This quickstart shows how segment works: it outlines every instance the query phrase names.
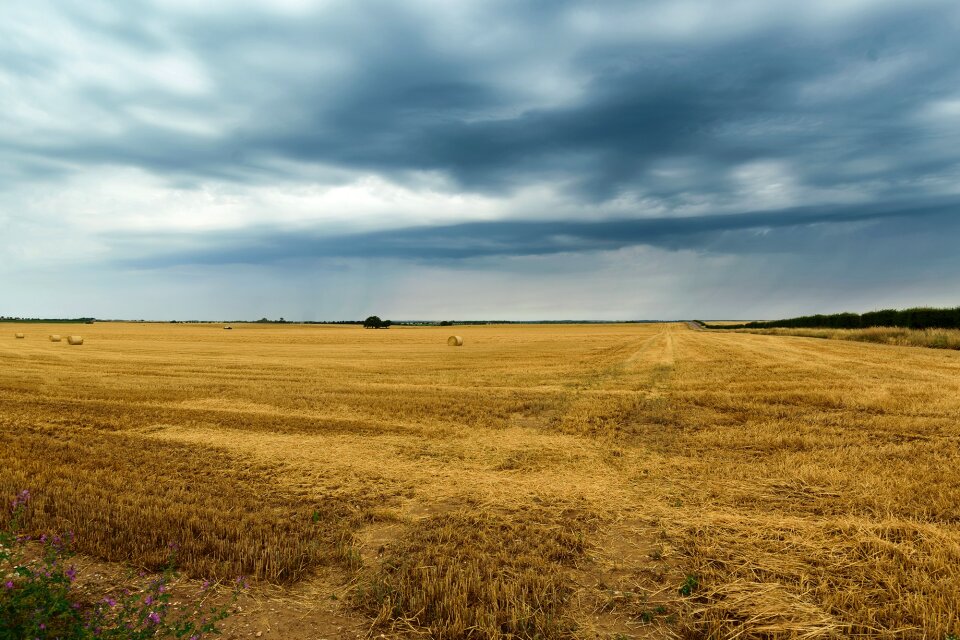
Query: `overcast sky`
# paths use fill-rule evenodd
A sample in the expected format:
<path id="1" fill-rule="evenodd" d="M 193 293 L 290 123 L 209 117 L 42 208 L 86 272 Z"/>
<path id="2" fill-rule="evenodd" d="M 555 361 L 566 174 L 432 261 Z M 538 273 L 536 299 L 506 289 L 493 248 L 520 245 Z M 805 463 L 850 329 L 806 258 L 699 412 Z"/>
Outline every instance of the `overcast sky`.
<path id="1" fill-rule="evenodd" d="M 960 2 L 856 0 L 434 1 L 117 2 L 9 0 L 0 23 L 0 315 L 170 319 L 356 319 L 371 314 L 397 319 L 532 319 L 757 318 L 911 305 L 960 306 Z"/>

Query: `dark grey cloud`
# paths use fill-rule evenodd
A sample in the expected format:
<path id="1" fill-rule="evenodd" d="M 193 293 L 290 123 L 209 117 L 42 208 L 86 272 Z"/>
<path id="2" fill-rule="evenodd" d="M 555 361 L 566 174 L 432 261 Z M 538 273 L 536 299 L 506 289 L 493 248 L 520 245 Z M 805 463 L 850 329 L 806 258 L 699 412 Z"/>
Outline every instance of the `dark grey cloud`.
<path id="1" fill-rule="evenodd" d="M 206 14 L 164 12 L 149 4 L 129 3 L 123 19 L 97 19 L 78 9 L 68 14 L 95 38 L 150 55 L 173 49 L 191 55 L 213 82 L 213 95 L 181 95 L 161 87 L 89 87 L 79 96 L 67 96 L 113 113 L 132 103 L 205 115 L 224 113 L 223 134 L 214 138 L 167 130 L 129 118 L 116 135 L 89 134 L 80 122 L 71 133 L 51 139 L 17 141 L 18 150 L 82 162 L 133 164 L 164 175 L 183 173 L 242 179 L 276 179 L 261 163 L 266 156 L 385 172 L 431 170 L 446 173 L 465 189 L 500 192 L 540 179 L 574 181 L 585 204 L 614 197 L 622 190 L 646 190 L 668 200 L 694 189 L 722 198 L 732 187 L 722 173 L 735 164 L 772 159 L 790 162 L 802 183 L 812 187 L 841 186 L 902 191 L 911 179 L 956 168 L 957 159 L 944 135 L 956 142 L 958 132 L 927 128 L 914 117 L 933 100 L 954 98 L 960 80 L 957 5 L 951 2 L 868 6 L 842 24 L 776 21 L 744 29 L 742 35 L 699 31 L 688 37 L 610 36 L 601 28 L 593 37 L 570 36 L 577 9 L 592 8 L 612 28 L 631 4 L 529 2 L 470 7 L 463 19 L 478 22 L 467 34 L 514 32 L 499 51 L 495 36 L 488 46 L 452 43 L 442 38 L 448 13 L 390 3 L 355 3 L 336 10 L 284 15 L 256 11 Z M 536 81 L 536 68 L 520 71 L 539 45 L 561 58 L 553 74 L 577 79 L 582 85 L 570 98 L 534 100 L 517 83 Z M 57 49 L 45 53 L 7 47 L 1 63 L 14 74 L 37 75 L 56 66 Z M 681 185 L 660 180 L 650 168 L 668 159 L 686 163 L 693 171 Z"/>
<path id="2" fill-rule="evenodd" d="M 448 261 L 505 256 L 530 256 L 615 250 L 633 246 L 720 253 L 768 253 L 833 251 L 838 241 L 856 248 L 868 240 L 885 234 L 900 237 L 908 229 L 934 230 L 933 237 L 948 239 L 951 247 L 960 228 L 960 198 L 922 202 L 810 207 L 720 215 L 591 221 L 498 221 L 412 227 L 383 231 L 332 235 L 303 230 L 280 230 L 261 227 L 244 231 L 180 234 L 119 234 L 109 239 L 129 251 L 147 247 L 147 254 L 123 260 L 123 264 L 140 268 L 158 268 L 202 264 L 260 264 L 338 258 L 393 259 L 420 261 Z M 195 248 L 162 250 L 157 247 L 175 247 L 193 243 Z"/>

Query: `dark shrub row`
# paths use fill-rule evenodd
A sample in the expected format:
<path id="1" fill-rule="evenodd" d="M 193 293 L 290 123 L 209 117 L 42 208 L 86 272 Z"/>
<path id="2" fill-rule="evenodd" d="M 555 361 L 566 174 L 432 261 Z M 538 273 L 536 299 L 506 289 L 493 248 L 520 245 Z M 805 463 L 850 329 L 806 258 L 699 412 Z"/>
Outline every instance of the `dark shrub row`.
<path id="1" fill-rule="evenodd" d="M 752 322 L 736 325 L 706 325 L 710 328 L 730 329 L 745 328 L 823 328 L 852 329 L 874 327 L 900 327 L 916 329 L 937 328 L 960 328 L 960 307 L 943 309 L 919 307 L 901 310 L 890 309 L 867 312 L 863 314 L 849 313 L 842 313 L 826 315 L 821 314 L 771 321 Z"/>

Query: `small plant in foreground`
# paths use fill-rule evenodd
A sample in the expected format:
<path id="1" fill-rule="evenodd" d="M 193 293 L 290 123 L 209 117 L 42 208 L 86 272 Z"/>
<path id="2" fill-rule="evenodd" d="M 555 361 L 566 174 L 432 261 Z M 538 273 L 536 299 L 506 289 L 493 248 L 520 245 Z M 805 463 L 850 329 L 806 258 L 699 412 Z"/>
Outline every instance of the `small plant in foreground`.
<path id="1" fill-rule="evenodd" d="M 110 595 L 96 601 L 76 588 L 77 571 L 69 561 L 73 554 L 70 548 L 74 536 L 42 536 L 35 540 L 21 533 L 21 519 L 31 496 L 25 489 L 12 500 L 12 516 L 5 526 L 0 527 L 0 640 L 19 640 L 23 638 L 70 640 L 138 640 L 150 638 L 169 638 L 196 640 L 218 633 L 217 624 L 229 616 L 228 607 L 199 607 L 172 603 L 169 585 L 174 576 L 175 545 L 171 545 L 170 559 L 162 575 L 151 579 L 143 588 Z M 32 543 L 41 547 L 39 555 L 27 547 Z M 239 579 L 234 594 L 235 600 L 243 583 Z"/>
<path id="2" fill-rule="evenodd" d="M 680 596 L 688 597 L 694 593 L 699 586 L 699 580 L 696 575 L 688 574 L 679 589 Z"/>
<path id="3" fill-rule="evenodd" d="M 638 616 L 640 621 L 648 624 L 654 622 L 657 618 L 657 616 L 664 616 L 667 612 L 667 608 L 662 605 L 657 605 L 652 610 L 646 609 L 642 610 Z"/>

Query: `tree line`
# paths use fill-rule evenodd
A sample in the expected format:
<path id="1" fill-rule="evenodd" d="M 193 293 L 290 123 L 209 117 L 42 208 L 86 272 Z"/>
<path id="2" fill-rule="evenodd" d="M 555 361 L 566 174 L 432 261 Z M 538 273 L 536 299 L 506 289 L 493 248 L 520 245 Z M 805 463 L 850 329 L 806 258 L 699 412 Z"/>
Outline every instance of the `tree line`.
<path id="1" fill-rule="evenodd" d="M 819 314 L 772 321 L 761 321 L 732 325 L 712 325 L 700 322 L 711 329 L 764 328 L 822 328 L 853 329 L 875 327 L 898 327 L 916 329 L 939 328 L 960 328 L 960 307 L 952 308 L 938 308 L 918 307 L 900 310 L 890 309 L 873 311 L 861 314 L 853 313 Z"/>
<path id="2" fill-rule="evenodd" d="M 74 324 L 78 323 L 93 324 L 95 319 L 91 317 L 71 318 L 30 318 L 22 317 L 0 316 L 0 322 L 17 323 L 70 323 Z"/>

